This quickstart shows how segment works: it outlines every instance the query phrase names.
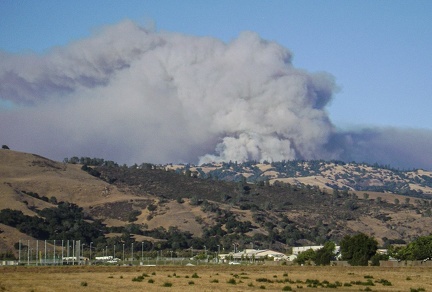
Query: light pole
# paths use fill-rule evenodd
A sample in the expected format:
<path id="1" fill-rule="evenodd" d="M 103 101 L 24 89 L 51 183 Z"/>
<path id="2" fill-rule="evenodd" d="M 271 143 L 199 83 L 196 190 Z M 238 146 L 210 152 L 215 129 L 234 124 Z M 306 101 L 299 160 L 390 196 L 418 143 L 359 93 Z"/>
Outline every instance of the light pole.
<path id="1" fill-rule="evenodd" d="M 92 246 L 93 242 L 90 242 L 90 254 L 89 261 L 91 264 L 92 252 Z"/>
<path id="2" fill-rule="evenodd" d="M 218 249 L 217 259 L 217 263 L 219 263 L 219 259 L 220 249 L 220 245 L 217 245 Z"/>
<path id="3" fill-rule="evenodd" d="M 31 241 L 27 240 L 27 265 L 31 264 L 30 263 L 30 242 Z"/>
<path id="4" fill-rule="evenodd" d="M 123 264 L 125 260 L 125 244 L 123 244 Z"/>
<path id="5" fill-rule="evenodd" d="M 205 254 L 206 259 L 207 257 L 207 253 L 206 246 L 204 244 Z"/>
<path id="6" fill-rule="evenodd" d="M 53 264 L 56 265 L 55 253 L 56 247 L 56 240 L 54 240 L 53 256 Z M 36 252 L 37 254 L 37 251 Z"/>
<path id="7" fill-rule="evenodd" d="M 81 255 L 83 258 L 83 266 L 85 264 L 84 255 L 84 244 L 85 246 L 84 242 L 81 246 Z M 80 259 L 81 261 L 81 256 Z"/>
<path id="8" fill-rule="evenodd" d="M 173 251 L 172 250 L 170 251 L 171 255 L 171 261 L 173 265 Z"/>
<path id="9" fill-rule="evenodd" d="M 131 262 L 133 265 L 133 245 L 134 245 L 132 242 L 131 247 Z"/>
<path id="10" fill-rule="evenodd" d="M 116 245 L 114 243 L 113 248 L 113 259 L 114 261 L 116 257 L 115 254 L 116 256 L 115 249 Z"/>
<path id="11" fill-rule="evenodd" d="M 143 262 L 143 246 L 144 242 L 142 242 L 141 245 L 142 245 L 141 258 L 141 262 Z"/>

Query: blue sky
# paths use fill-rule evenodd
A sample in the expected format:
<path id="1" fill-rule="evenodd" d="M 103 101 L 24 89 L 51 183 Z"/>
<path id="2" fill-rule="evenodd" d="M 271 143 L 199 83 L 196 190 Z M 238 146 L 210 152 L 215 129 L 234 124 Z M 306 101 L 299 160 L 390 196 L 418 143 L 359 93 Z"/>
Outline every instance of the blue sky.
<path id="1" fill-rule="evenodd" d="M 432 73 L 432 23 L 430 19 L 432 12 L 432 1 L 427 0 L 403 1 L 252 1 L 111 1 L 64 1 L 0 0 L 0 50 L 15 53 L 44 52 L 55 46 L 63 46 L 72 41 L 88 36 L 102 26 L 116 23 L 125 19 L 131 19 L 144 26 L 153 27 L 159 31 L 163 30 L 201 36 L 212 36 L 227 42 L 237 37 L 242 30 L 256 31 L 262 38 L 274 41 L 288 48 L 294 55 L 293 64 L 308 71 L 325 71 L 333 74 L 340 89 L 329 108 L 331 120 L 338 126 L 345 127 L 360 125 L 432 128 Z"/>

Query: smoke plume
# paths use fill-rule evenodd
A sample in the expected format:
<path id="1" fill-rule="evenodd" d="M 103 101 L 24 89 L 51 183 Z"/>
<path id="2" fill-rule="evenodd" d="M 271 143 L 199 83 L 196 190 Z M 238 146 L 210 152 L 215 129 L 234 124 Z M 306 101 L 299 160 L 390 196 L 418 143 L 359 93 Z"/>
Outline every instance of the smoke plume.
<path id="1" fill-rule="evenodd" d="M 406 146 L 394 140 L 406 138 L 405 132 L 393 129 L 393 134 L 386 129 L 345 133 L 338 133 L 325 110 L 337 89 L 333 76 L 326 73 L 312 73 L 293 67 L 291 53 L 279 44 L 261 39 L 256 33 L 245 32 L 228 44 L 213 38 L 188 36 L 176 33 L 148 31 L 129 21 L 105 28 L 90 38 L 75 42 L 42 55 L 31 54 L 19 55 L 0 53 L 0 98 L 15 105 L 0 112 L 1 142 L 17 150 L 34 152 L 56 159 L 77 155 L 99 157 L 130 164 L 144 162 L 164 163 L 171 162 L 192 162 L 263 160 L 273 161 L 295 159 L 354 159 L 373 162 L 388 161 L 391 165 L 426 167 L 431 166 L 431 158 L 420 158 L 420 152 L 431 147 L 431 133 L 427 131 L 420 133 L 422 146 L 414 147 L 411 155 Z M 401 160 L 401 150 L 408 155 Z"/>

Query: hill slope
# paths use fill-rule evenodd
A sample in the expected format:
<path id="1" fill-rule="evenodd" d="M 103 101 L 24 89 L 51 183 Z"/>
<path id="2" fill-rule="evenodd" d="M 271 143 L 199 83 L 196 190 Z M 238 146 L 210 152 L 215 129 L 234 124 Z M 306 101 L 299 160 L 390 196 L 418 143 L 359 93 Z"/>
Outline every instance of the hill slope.
<path id="1" fill-rule="evenodd" d="M 105 239 L 98 239 L 97 243 L 104 247 L 107 240 L 122 242 L 127 239 L 117 236 L 130 236 L 130 240 L 159 242 L 160 248 L 181 249 L 191 245 L 198 246 L 206 245 L 209 250 L 236 244 L 243 248 L 249 244 L 259 247 L 271 247 L 282 250 L 294 245 L 323 243 L 327 240 L 340 240 L 344 235 L 361 232 L 374 236 L 381 244 L 411 240 L 420 235 L 428 235 L 432 229 L 431 202 L 426 196 L 413 198 L 396 194 L 369 192 L 354 192 L 355 187 L 327 191 L 319 186 L 300 184 L 302 177 L 283 178 L 274 164 L 257 164 L 249 166 L 253 171 L 249 173 L 245 168 L 229 169 L 228 175 L 240 179 L 236 181 L 218 181 L 216 174 L 227 170 L 213 166 L 195 167 L 184 167 L 183 172 L 174 166 L 158 167 L 150 165 L 146 167 L 134 167 L 104 166 L 84 167 L 78 164 L 64 164 L 35 155 L 2 149 L 0 153 L 0 210 L 7 209 L 18 210 L 29 216 L 41 216 L 43 208 L 56 208 L 61 201 L 73 203 L 82 207 L 89 221 L 100 220 L 107 226 Z M 351 165 L 343 167 L 328 163 L 326 171 L 315 172 L 313 182 L 329 176 L 333 181 L 344 171 L 348 187 Z M 10 227 L 1 226 L 0 248 L 15 251 L 12 245 L 18 241 L 22 235 Z M 359 167 L 351 169 L 365 176 L 375 176 L 381 172 L 381 181 L 394 180 L 385 176 L 388 170 L 372 169 Z M 255 184 L 248 183 L 240 177 L 251 177 L 259 171 L 269 181 L 259 180 Z M 419 177 L 430 176 L 428 172 L 411 172 Z M 212 174 L 203 180 L 203 174 Z M 57 239 L 54 233 L 49 239 Z"/>

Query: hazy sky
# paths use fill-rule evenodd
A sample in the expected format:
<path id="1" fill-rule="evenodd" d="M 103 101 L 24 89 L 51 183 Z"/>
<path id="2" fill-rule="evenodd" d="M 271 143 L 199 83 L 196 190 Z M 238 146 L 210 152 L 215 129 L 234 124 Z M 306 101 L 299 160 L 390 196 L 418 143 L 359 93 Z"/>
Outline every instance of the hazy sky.
<path id="1" fill-rule="evenodd" d="M 276 44 L 290 51 L 290 64 L 299 71 L 315 72 L 327 72 L 335 78 L 330 97 L 324 97 L 326 106 L 320 109 L 327 114 L 332 126 L 343 131 L 358 131 L 364 133 L 365 129 L 388 128 L 406 133 L 420 131 L 422 138 L 418 140 L 430 144 L 432 125 L 432 21 L 432 1 L 427 0 L 337 1 L 255 1 L 251 0 L 243 1 L 106 1 L 62 1 L 0 0 L 0 62 L 8 63 L 3 72 L 12 72 L 20 64 L 28 65 L 27 58 L 36 58 L 41 64 L 58 50 L 67 49 L 84 39 L 90 39 L 108 27 L 130 20 L 155 34 L 173 33 L 177 35 L 199 37 L 208 36 L 228 46 L 245 31 L 253 31 L 262 39 Z M 33 111 L 39 107 L 4 95 L 8 92 L 22 90 L 3 84 L 3 91 L 0 90 L 0 115 L 14 111 Z M 215 144 L 228 136 L 215 135 L 204 139 L 207 144 L 205 150 L 214 149 Z M 424 156 L 422 167 L 426 167 L 432 159 L 431 152 L 415 154 Z M 244 129 L 230 129 L 240 144 Z M 11 77 L 0 79 L 0 83 L 11 82 Z M 416 151 L 423 151 L 429 148 L 416 145 Z M 294 144 L 291 136 L 286 134 L 284 142 L 290 141 Z M 314 158 L 321 155 L 301 155 L 307 158 Z M 184 160 L 194 155 L 182 153 Z M 220 133 L 228 131 L 221 128 L 214 131 Z M 108 81 L 104 79 L 97 81 L 105 85 Z M 38 90 L 42 98 L 46 91 Z M 227 147 L 230 141 L 224 140 L 223 144 Z M 202 149 L 198 156 L 208 153 Z M 248 139 L 255 140 L 248 131 Z M 70 155 L 86 155 L 82 153 L 70 153 Z M 161 160 L 175 157 L 171 154 Z M 67 154 L 66 150 L 55 155 Z M 367 147 L 362 145 L 362 154 Z M 396 161 L 396 165 L 407 165 Z M 26 86 L 32 86 L 30 80 Z M 196 150 L 184 150 L 189 153 Z M 383 136 L 390 137 L 387 132 Z M 169 42 L 173 41 L 169 35 Z M 263 145 L 256 147 L 263 149 Z"/>

